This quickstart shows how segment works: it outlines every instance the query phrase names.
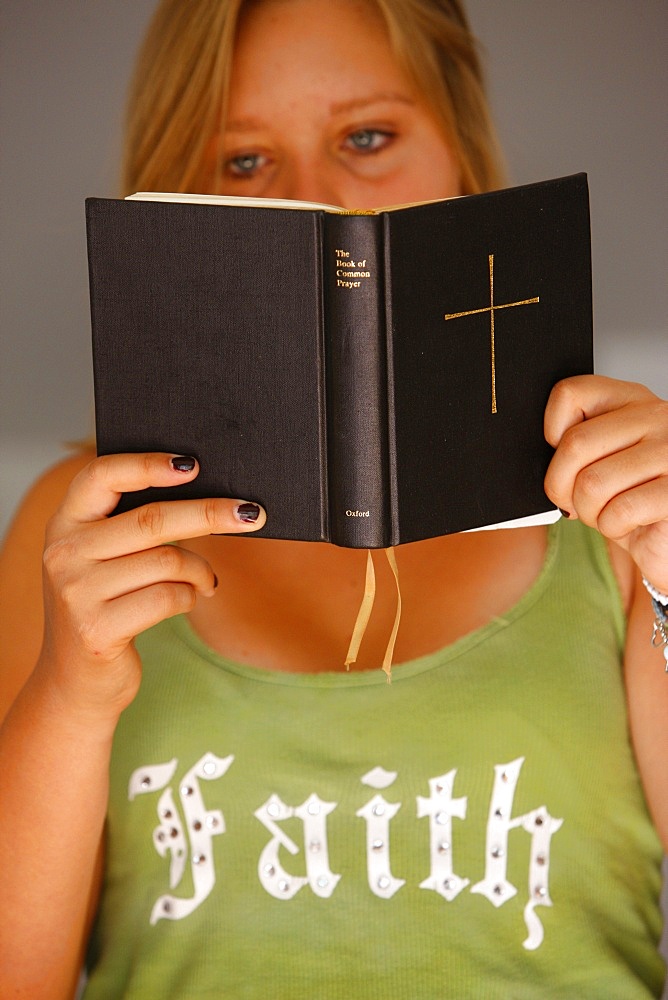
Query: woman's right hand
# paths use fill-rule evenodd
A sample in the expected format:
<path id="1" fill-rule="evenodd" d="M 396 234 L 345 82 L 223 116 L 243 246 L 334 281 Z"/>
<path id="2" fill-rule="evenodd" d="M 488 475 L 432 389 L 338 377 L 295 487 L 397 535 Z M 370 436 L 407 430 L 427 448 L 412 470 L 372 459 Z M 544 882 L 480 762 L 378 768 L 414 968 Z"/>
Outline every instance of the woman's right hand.
<path id="1" fill-rule="evenodd" d="M 217 579 L 205 559 L 173 542 L 210 534 L 247 532 L 261 528 L 266 519 L 261 507 L 256 521 L 244 520 L 243 501 L 227 499 L 158 501 L 110 518 L 122 493 L 152 487 L 166 487 L 194 479 L 199 470 L 194 460 L 158 453 L 107 456 L 95 459 L 74 478 L 62 504 L 47 524 L 43 565 L 45 614 L 44 641 L 37 670 L 72 709 L 115 720 L 135 695 L 140 681 L 140 663 L 132 642 L 136 635 L 164 619 L 191 610 L 198 596 L 213 595 Z"/>
<path id="2" fill-rule="evenodd" d="M 102 882 L 105 822 L 111 752 L 118 717 L 139 689 L 140 663 L 132 642 L 138 633 L 167 617 L 190 609 L 198 596 L 214 592 L 214 572 L 203 557 L 171 543 L 212 533 L 238 533 L 261 527 L 266 519 L 261 509 L 254 523 L 239 517 L 240 501 L 224 499 L 160 501 L 111 517 L 121 493 L 191 481 L 199 473 L 195 462 L 175 462 L 169 454 L 69 458 L 41 477 L 18 510 L 3 547 L 0 581 L 3 645 L 0 675 L 0 760 L 0 899 L 11 920 L 0 921 L 0 995 L 61 999 L 74 994 Z M 45 535 L 42 575 L 39 565 Z"/>

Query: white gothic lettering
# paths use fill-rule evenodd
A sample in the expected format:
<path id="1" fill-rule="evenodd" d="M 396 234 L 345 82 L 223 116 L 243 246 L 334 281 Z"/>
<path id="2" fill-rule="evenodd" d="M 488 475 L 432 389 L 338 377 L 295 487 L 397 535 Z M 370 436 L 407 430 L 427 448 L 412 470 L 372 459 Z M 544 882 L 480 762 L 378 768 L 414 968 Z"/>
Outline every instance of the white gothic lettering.
<path id="1" fill-rule="evenodd" d="M 178 768 L 178 760 L 137 768 L 130 777 L 128 795 L 131 801 L 142 795 L 161 792 L 157 803 L 158 825 L 153 832 L 153 844 L 161 857 L 169 857 L 169 891 L 156 900 L 149 920 L 153 924 L 162 919 L 180 920 L 188 916 L 211 894 L 216 882 L 212 839 L 227 830 L 222 810 L 206 808 L 200 784 L 221 779 L 236 759 L 206 753 L 177 781 L 171 784 Z M 522 947 L 533 951 L 544 942 L 544 929 L 535 908 L 553 905 L 549 891 L 550 850 L 553 835 L 561 828 L 564 819 L 552 817 L 544 803 L 521 815 L 513 816 L 513 802 L 525 757 L 494 766 L 494 781 L 487 819 L 485 843 L 480 845 L 484 863 L 484 877 L 467 891 L 484 896 L 497 909 L 520 891 L 507 877 L 510 830 L 521 829 L 530 837 L 530 855 L 524 916 L 528 934 Z M 289 900 L 307 888 L 323 900 L 330 898 L 345 873 L 334 873 L 330 866 L 328 820 L 339 804 L 322 800 L 314 791 L 299 805 L 289 805 L 275 792 L 253 812 L 270 835 L 256 863 L 261 888 L 276 899 Z M 430 796 L 416 795 L 416 819 L 429 819 L 429 872 L 418 887 L 438 893 L 446 903 L 453 903 L 470 884 L 470 879 L 458 870 L 453 844 L 453 825 L 467 822 L 467 796 L 456 794 L 457 768 L 427 780 Z M 368 890 L 378 897 L 390 901 L 407 883 L 391 869 L 391 822 L 404 804 L 387 800 L 380 792 L 395 782 L 398 773 L 375 767 L 359 780 L 377 791 L 355 814 L 366 824 L 366 861 Z M 280 847 L 293 856 L 303 855 L 306 875 L 291 874 L 280 861 Z M 194 890 L 192 897 L 184 898 L 174 894 L 189 864 Z M 301 822 L 300 844 L 295 842 L 279 824 L 297 817 Z"/>

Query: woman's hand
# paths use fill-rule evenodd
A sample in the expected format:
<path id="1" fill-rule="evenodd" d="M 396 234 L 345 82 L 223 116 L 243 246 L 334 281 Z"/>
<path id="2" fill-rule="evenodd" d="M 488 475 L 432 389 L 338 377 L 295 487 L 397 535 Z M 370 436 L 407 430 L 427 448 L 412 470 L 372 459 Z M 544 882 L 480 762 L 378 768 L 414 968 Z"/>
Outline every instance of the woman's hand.
<path id="1" fill-rule="evenodd" d="M 668 404 L 641 385 L 598 376 L 579 376 L 559 382 L 552 391 L 545 413 L 545 437 L 556 450 L 546 475 L 545 488 L 548 496 L 562 510 L 594 527 L 629 553 L 645 577 L 663 592 L 668 592 Z"/>
<path id="2" fill-rule="evenodd" d="M 0 672 L 0 715 L 6 713 L 0 732 L 0 897 L 12 920 L 0 922 L 0 995 L 5 996 L 73 997 L 102 883 L 105 820 L 113 738 L 119 715 L 138 691 L 141 665 L 132 643 L 136 634 L 169 616 L 189 610 L 198 596 L 214 592 L 214 572 L 203 557 L 169 543 L 202 535 L 253 530 L 265 522 L 262 510 L 254 522 L 244 522 L 239 500 L 160 501 L 110 518 L 121 493 L 193 480 L 199 471 L 193 460 L 174 461 L 168 454 L 147 454 L 69 460 L 45 474 L 26 497 L 9 532 L 3 555 L 0 602 L 3 618 L 3 663 Z M 43 559 L 44 618 L 40 607 L 39 557 L 43 535 L 47 535 Z M 44 641 L 35 667 L 43 619 Z"/>
<path id="3" fill-rule="evenodd" d="M 211 566 L 200 556 L 170 542 L 216 533 L 238 533 L 260 528 L 266 519 L 261 509 L 255 521 L 246 520 L 241 500 L 217 499 L 158 502 L 109 518 L 123 492 L 173 485 L 194 479 L 199 471 L 195 461 L 162 454 L 106 456 L 94 460 L 75 477 L 62 504 L 47 525 L 44 558 L 45 636 L 37 671 L 47 671 L 50 681 L 70 706 L 88 712 L 115 717 L 135 696 L 140 678 L 140 664 L 133 646 L 134 636 L 165 618 L 191 610 L 198 596 L 213 595 L 216 582 Z"/>

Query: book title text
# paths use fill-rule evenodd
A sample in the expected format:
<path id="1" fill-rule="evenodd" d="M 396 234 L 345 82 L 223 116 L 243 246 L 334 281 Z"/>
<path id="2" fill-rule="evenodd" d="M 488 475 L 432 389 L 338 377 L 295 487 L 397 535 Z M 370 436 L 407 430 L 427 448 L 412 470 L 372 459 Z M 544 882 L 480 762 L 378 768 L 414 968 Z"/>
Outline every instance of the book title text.
<path id="1" fill-rule="evenodd" d="M 336 283 L 337 287 L 352 289 L 360 287 L 363 280 L 371 278 L 371 273 L 367 268 L 367 259 L 359 260 L 352 259 L 349 252 L 341 249 L 335 249 L 336 279 Z"/>

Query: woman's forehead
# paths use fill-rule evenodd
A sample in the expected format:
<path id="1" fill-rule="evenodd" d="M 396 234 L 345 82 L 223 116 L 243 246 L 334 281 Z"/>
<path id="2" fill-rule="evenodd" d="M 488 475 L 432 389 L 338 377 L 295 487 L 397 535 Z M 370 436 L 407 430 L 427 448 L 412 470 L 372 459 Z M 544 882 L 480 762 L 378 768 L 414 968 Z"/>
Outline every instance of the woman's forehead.
<path id="1" fill-rule="evenodd" d="M 329 110 L 353 108 L 355 102 L 366 102 L 371 94 L 389 100 L 411 101 L 414 89 L 392 50 L 385 24 L 375 5 L 364 0 L 346 0 L 343 4 L 329 0 L 271 0 L 247 5 L 239 26 L 233 62 L 230 115 L 236 118 L 234 104 L 240 99 L 249 107 L 267 98 L 275 102 L 282 97 L 290 98 L 291 87 L 295 101 L 310 96 L 318 100 L 327 100 Z"/>

